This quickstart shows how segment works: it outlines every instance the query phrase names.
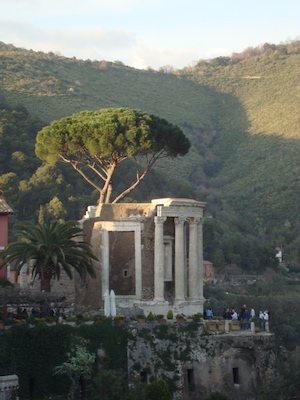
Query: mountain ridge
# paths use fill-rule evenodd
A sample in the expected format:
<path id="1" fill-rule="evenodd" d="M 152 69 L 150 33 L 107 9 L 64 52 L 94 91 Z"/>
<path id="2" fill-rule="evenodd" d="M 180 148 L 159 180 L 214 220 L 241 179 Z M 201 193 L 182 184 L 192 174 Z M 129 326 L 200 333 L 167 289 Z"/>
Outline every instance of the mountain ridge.
<path id="1" fill-rule="evenodd" d="M 300 142 L 299 115 L 299 101 L 297 89 L 300 55 L 299 40 L 285 45 L 266 45 L 227 57 L 220 57 L 206 61 L 202 60 L 194 66 L 170 72 L 136 70 L 123 64 L 104 61 L 85 61 L 30 50 L 18 49 L 11 45 L 0 44 L 1 68 L 3 79 L 0 84 L 0 89 L 6 101 L 11 105 L 24 104 L 31 117 L 47 122 L 81 111 L 110 107 L 124 107 L 137 108 L 164 118 L 179 126 L 189 138 L 192 145 L 189 153 L 186 157 L 158 163 L 152 172 L 155 176 L 147 191 L 143 185 L 131 195 L 134 200 L 145 201 L 152 196 L 169 196 L 191 197 L 208 202 L 207 215 L 224 219 L 229 224 L 231 219 L 245 220 L 251 233 L 259 237 L 264 232 L 263 240 L 279 241 L 283 237 L 283 243 L 291 246 L 294 253 L 300 236 L 299 225 L 300 164 L 299 159 Z M 288 238 L 283 224 L 289 225 L 293 233 L 293 239 Z M 154 183 L 159 174 L 165 183 L 158 189 Z M 51 194 L 55 193 L 65 206 L 67 201 L 62 199 L 61 191 L 52 189 Z M 89 197 L 88 190 L 80 182 L 87 203 Z M 51 196 L 39 205 L 49 204 Z M 4 166 L 0 173 L 10 173 Z M 281 231 L 277 238 L 273 230 Z M 122 185 L 122 174 L 117 185 Z M 74 196 L 74 188 L 70 192 Z"/>

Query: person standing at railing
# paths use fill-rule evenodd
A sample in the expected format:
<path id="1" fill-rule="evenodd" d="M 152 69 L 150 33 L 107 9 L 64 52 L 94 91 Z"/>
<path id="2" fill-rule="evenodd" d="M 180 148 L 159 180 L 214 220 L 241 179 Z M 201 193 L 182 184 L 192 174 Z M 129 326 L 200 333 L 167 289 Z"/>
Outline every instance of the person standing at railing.
<path id="1" fill-rule="evenodd" d="M 261 329 L 264 329 L 264 314 L 261 310 L 259 313 L 259 318 L 261 321 Z"/>
<path id="2" fill-rule="evenodd" d="M 269 325 L 268 327 L 269 321 L 269 313 L 267 309 L 264 313 L 264 330 L 268 330 L 267 331 L 269 330 Z"/>

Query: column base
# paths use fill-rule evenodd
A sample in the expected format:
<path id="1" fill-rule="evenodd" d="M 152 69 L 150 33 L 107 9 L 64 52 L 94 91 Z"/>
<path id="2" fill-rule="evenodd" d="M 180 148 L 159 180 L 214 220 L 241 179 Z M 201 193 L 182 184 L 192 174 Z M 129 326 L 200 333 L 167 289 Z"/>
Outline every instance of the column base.
<path id="1" fill-rule="evenodd" d="M 199 299 L 195 300 L 175 300 L 174 305 L 176 309 L 187 316 L 191 316 L 198 313 L 203 313 L 203 309 L 204 299 Z"/>

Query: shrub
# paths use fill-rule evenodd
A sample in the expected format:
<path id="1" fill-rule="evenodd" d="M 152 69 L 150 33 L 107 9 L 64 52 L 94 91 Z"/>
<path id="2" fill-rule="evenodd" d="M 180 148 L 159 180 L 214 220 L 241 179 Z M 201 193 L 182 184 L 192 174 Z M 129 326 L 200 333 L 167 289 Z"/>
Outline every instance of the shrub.
<path id="1" fill-rule="evenodd" d="M 95 314 L 93 318 L 94 320 L 95 321 L 103 321 L 107 319 L 107 317 L 103 314 L 96 314 L 96 316 Z"/>
<path id="2" fill-rule="evenodd" d="M 77 317 L 67 317 L 66 320 L 68 322 L 76 322 L 77 321 Z"/>
<path id="3" fill-rule="evenodd" d="M 172 398 L 168 386 L 166 382 L 162 380 L 161 380 L 150 383 L 147 387 L 146 392 L 146 396 L 147 400 L 171 400 Z"/>
<path id="4" fill-rule="evenodd" d="M 204 400 L 230 400 L 230 398 L 226 395 L 220 392 L 216 391 L 217 392 L 214 392 L 204 398 Z"/>
<path id="5" fill-rule="evenodd" d="M 152 311 L 150 311 L 147 317 L 148 322 L 149 321 L 153 321 L 154 319 L 154 313 L 153 315 Z"/>
<path id="6" fill-rule="evenodd" d="M 7 279 L 3 277 L 0 277 L 0 287 L 14 287 L 14 285 Z"/>
<path id="7" fill-rule="evenodd" d="M 194 322 L 198 322 L 203 318 L 203 314 L 201 313 L 197 313 L 193 315 L 192 318 Z"/>
<path id="8" fill-rule="evenodd" d="M 171 310 L 169 310 L 167 314 L 167 319 L 171 320 L 172 318 L 173 320 L 173 311 Z"/>

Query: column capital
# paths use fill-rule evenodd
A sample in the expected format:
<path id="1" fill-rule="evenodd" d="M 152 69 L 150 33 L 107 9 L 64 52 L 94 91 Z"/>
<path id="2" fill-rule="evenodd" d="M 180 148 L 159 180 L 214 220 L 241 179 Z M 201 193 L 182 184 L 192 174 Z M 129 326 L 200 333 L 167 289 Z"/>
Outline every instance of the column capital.
<path id="1" fill-rule="evenodd" d="M 155 225 L 159 224 L 163 224 L 166 220 L 168 218 L 160 216 L 156 216 L 155 215 L 154 220 Z"/>
<path id="2" fill-rule="evenodd" d="M 184 224 L 187 220 L 187 218 L 185 217 L 175 217 L 174 220 L 174 224 L 178 226 L 183 226 Z"/>
<path id="3" fill-rule="evenodd" d="M 202 225 L 203 223 L 203 218 L 199 217 L 189 217 L 186 219 L 189 224 L 192 225 Z"/>

